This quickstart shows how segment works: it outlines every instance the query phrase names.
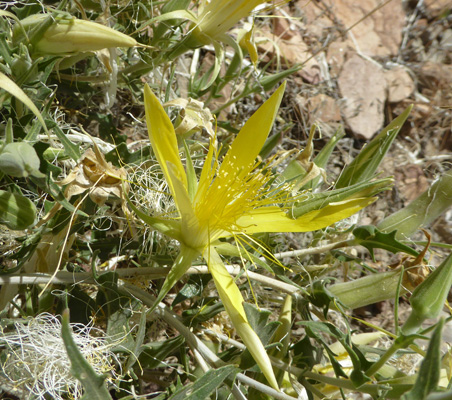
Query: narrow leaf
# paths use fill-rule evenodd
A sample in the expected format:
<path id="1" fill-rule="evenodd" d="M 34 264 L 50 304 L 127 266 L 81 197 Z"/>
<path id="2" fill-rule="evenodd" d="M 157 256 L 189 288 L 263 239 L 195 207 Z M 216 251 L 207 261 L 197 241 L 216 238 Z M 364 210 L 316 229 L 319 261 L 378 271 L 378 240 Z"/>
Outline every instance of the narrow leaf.
<path id="1" fill-rule="evenodd" d="M 84 390 L 84 394 L 81 400 L 105 400 L 112 399 L 105 385 L 106 376 L 98 375 L 79 350 L 72 336 L 72 331 L 69 322 L 69 311 L 67 310 L 63 313 L 62 326 L 62 336 L 71 364 L 71 368 L 72 374 L 82 383 Z"/>
<path id="2" fill-rule="evenodd" d="M 45 124 L 45 122 L 40 112 L 36 106 L 19 86 L 9 78 L 0 71 L 0 88 L 5 90 L 18 99 L 28 107 L 33 113 L 37 118 L 46 132 L 49 133 Z"/>

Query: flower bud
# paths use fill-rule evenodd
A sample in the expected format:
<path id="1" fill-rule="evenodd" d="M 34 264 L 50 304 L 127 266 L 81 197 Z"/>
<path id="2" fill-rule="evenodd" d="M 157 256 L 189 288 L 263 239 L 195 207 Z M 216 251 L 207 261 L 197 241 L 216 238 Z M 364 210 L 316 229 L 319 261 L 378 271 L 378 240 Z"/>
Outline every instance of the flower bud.
<path id="1" fill-rule="evenodd" d="M 84 52 L 92 52 L 106 48 L 117 47 L 132 47 L 138 44 L 133 38 L 101 24 L 71 17 L 56 17 L 50 26 L 38 35 L 35 40 L 31 34 L 30 40 L 36 53 L 50 55 L 63 55 Z M 40 29 L 40 25 L 44 25 L 50 14 L 36 14 L 22 20 L 21 23 L 27 33 L 31 33 L 36 32 Z M 17 26 L 14 32 L 14 42 L 16 43 L 23 40 L 23 31 Z"/>

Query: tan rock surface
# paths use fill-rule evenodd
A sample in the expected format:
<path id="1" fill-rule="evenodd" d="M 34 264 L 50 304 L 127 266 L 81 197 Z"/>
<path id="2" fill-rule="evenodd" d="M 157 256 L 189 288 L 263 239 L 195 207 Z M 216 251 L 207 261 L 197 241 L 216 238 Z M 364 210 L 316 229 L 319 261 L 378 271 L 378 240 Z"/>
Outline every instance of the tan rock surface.
<path id="1" fill-rule="evenodd" d="M 383 69 L 379 65 L 356 54 L 346 61 L 338 80 L 338 84 L 343 100 L 343 107 L 342 109 L 345 120 L 350 128 L 356 136 L 368 139 L 372 138 L 377 131 L 383 127 L 384 117 L 384 105 L 386 98 L 386 90 L 387 86 Z"/>
<path id="2" fill-rule="evenodd" d="M 397 54 L 402 38 L 402 30 L 405 23 L 405 15 L 401 1 L 393 1 L 378 9 L 382 1 L 376 0 L 369 0 L 358 2 L 347 0 L 326 0 L 322 2 L 300 0 L 297 4 L 306 19 L 306 23 L 315 26 L 314 31 L 319 37 L 323 29 L 330 29 L 337 27 L 343 31 L 349 28 L 362 19 L 346 36 L 354 41 L 357 51 L 369 56 L 385 56 Z"/>
<path id="3" fill-rule="evenodd" d="M 415 88 L 414 82 L 407 70 L 401 66 L 397 66 L 384 72 L 385 77 L 388 87 L 388 101 L 393 103 L 402 101 L 411 96 Z"/>

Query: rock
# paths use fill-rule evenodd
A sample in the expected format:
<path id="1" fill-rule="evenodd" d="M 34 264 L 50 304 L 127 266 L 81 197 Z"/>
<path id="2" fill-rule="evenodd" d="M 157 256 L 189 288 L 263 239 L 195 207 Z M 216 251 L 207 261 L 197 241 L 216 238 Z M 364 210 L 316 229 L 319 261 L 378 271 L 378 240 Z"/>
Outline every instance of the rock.
<path id="1" fill-rule="evenodd" d="M 384 71 L 386 81 L 388 88 L 388 101 L 392 103 L 400 102 L 411 96 L 415 89 L 415 85 L 413 80 L 406 69 L 401 66 L 395 66 L 394 68 Z"/>
<path id="2" fill-rule="evenodd" d="M 297 33 L 293 26 L 292 27 L 289 19 L 284 17 L 281 13 L 277 11 L 276 14 L 276 18 L 273 19 L 273 31 L 276 36 L 282 39 L 288 40 L 292 37 Z"/>
<path id="3" fill-rule="evenodd" d="M 308 99 L 308 108 L 310 115 L 310 121 L 314 122 L 317 120 L 328 123 L 340 122 L 341 118 L 340 109 L 335 100 L 331 97 L 327 95 L 323 94 L 318 94 Z"/>
<path id="4" fill-rule="evenodd" d="M 428 181 L 424 173 L 422 168 L 418 165 L 414 164 L 408 164 L 400 167 L 396 167 L 395 174 L 395 179 L 399 193 L 406 203 L 410 202 L 415 199 L 426 190 L 428 189 L 429 185 Z"/>
<path id="5" fill-rule="evenodd" d="M 337 123 L 341 122 L 341 118 L 340 109 L 335 99 L 327 95 L 321 93 L 308 98 L 296 94 L 295 103 L 299 109 L 300 114 L 305 115 L 307 117 L 302 119 L 307 121 L 308 125 L 312 125 L 314 123 L 323 123 L 321 128 L 326 128 L 327 126 L 331 126 L 332 134 L 337 127 Z"/>
<path id="6" fill-rule="evenodd" d="M 271 55 L 275 55 L 279 53 L 281 62 L 286 68 L 290 68 L 297 64 L 304 64 L 302 69 L 296 73 L 304 79 L 304 80 L 310 83 L 317 83 L 325 80 L 320 71 L 320 67 L 315 58 L 313 58 L 308 46 L 303 40 L 300 33 L 296 32 L 290 39 L 286 40 L 275 37 L 271 32 L 263 31 L 264 36 L 259 37 L 256 41 L 260 52 L 265 52 Z M 278 52 L 275 47 L 276 45 L 278 48 Z"/>
<path id="7" fill-rule="evenodd" d="M 384 121 L 384 105 L 386 98 L 386 90 L 387 86 L 383 69 L 375 63 L 356 54 L 346 61 L 338 79 L 338 84 L 343 100 L 343 113 L 345 120 L 355 135 L 362 138 L 369 139 L 379 130 L 382 128 Z"/>
<path id="8" fill-rule="evenodd" d="M 315 1 L 300 0 L 297 4 L 308 25 L 313 25 L 314 32 L 320 37 L 326 29 L 330 30 L 341 25 L 342 31 L 346 30 L 362 19 L 346 36 L 354 41 L 356 50 L 365 55 L 383 57 L 397 54 L 402 40 L 402 32 L 405 22 L 405 15 L 401 1 L 393 1 L 378 9 L 381 0 L 368 0 L 358 3 L 347 0 L 325 0 L 320 4 Z"/>
<path id="9" fill-rule="evenodd" d="M 336 41 L 332 43 L 328 47 L 327 54 L 326 56 L 327 62 L 330 67 L 330 73 L 332 77 L 337 77 L 340 72 L 345 61 L 347 52 L 353 51 L 353 43 L 349 40 L 344 41 Z"/>
<path id="10" fill-rule="evenodd" d="M 426 8 L 428 15 L 432 17 L 437 17 L 444 13 L 445 13 L 449 10 L 452 10 L 452 4 L 450 0 L 424 0 L 424 4 Z"/>

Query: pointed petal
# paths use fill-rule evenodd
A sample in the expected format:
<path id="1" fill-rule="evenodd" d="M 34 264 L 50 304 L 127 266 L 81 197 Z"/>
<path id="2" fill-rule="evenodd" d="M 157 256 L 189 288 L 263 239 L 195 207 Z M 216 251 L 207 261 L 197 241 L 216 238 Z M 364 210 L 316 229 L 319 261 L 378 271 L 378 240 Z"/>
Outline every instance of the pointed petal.
<path id="1" fill-rule="evenodd" d="M 338 221 L 349 217 L 370 204 L 377 199 L 373 197 L 371 198 L 361 198 L 348 200 L 336 203 L 332 203 L 321 209 L 313 211 L 303 215 L 296 219 L 291 218 L 283 211 L 276 207 L 265 207 L 254 210 L 249 214 L 240 218 L 237 222 L 237 233 L 243 233 L 250 234 L 262 232 L 306 232 L 313 231 L 324 228 L 333 224 Z"/>
<path id="2" fill-rule="evenodd" d="M 285 82 L 272 95 L 247 121 L 240 131 L 226 155 L 223 161 L 218 176 L 227 177 L 225 184 L 229 181 L 233 181 L 239 172 L 247 174 L 254 164 L 254 162 L 265 142 L 271 129 L 277 114 L 282 97 L 284 93 Z"/>
<path id="3" fill-rule="evenodd" d="M 173 184 L 168 172 L 167 161 L 175 166 L 178 175 L 182 181 L 185 187 L 187 187 L 187 180 L 184 168 L 179 155 L 179 150 L 177 145 L 177 141 L 173 126 L 163 107 L 148 85 L 144 86 L 144 99 L 146 118 L 150 142 L 170 188 L 171 192 L 174 194 Z"/>
<path id="4" fill-rule="evenodd" d="M 235 328 L 271 386 L 277 390 L 278 387 L 271 363 L 266 351 L 260 339 L 248 322 L 243 306 L 244 301 L 239 289 L 225 267 L 219 255 L 211 245 L 204 251 L 203 256 L 207 263 L 213 278 L 221 300 Z"/>
<path id="5" fill-rule="evenodd" d="M 181 245 L 181 250 L 169 272 L 162 286 L 154 304 L 149 311 L 152 312 L 155 308 L 163 299 L 166 295 L 172 288 L 182 277 L 191 266 L 193 261 L 200 253 L 197 251 L 188 247 Z"/>
<path id="6" fill-rule="evenodd" d="M 197 236 L 198 229 L 197 219 L 187 190 L 179 176 L 176 176 L 177 171 L 173 164 L 168 163 L 168 173 L 173 183 L 173 195 L 181 217 L 181 232 L 182 234 L 181 241 L 190 246 L 187 239 L 194 239 L 193 236 Z"/>

